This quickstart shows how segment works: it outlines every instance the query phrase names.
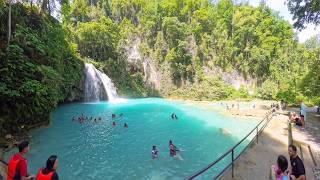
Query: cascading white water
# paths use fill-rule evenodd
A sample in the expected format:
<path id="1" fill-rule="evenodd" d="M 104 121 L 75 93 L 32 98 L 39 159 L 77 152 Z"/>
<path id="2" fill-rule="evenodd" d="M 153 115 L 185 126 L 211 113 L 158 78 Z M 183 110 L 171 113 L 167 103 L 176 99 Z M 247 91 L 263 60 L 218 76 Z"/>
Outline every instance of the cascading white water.
<path id="1" fill-rule="evenodd" d="M 115 101 L 118 97 L 115 86 L 114 85 L 109 77 L 94 67 L 92 64 L 86 63 L 85 66 L 85 93 L 84 100 L 87 102 L 98 101 L 102 100 Z"/>

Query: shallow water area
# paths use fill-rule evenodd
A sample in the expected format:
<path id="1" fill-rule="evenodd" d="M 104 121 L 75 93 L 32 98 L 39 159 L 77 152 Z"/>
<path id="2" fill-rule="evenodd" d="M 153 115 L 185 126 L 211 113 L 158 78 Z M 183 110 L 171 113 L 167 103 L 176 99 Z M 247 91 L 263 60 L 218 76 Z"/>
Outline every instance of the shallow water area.
<path id="1" fill-rule="evenodd" d="M 239 119 L 225 116 L 209 108 L 203 108 L 181 101 L 169 101 L 158 98 L 140 99 L 122 100 L 118 102 L 74 103 L 60 106 L 52 114 L 53 121 L 50 126 L 32 131 L 31 150 L 27 156 L 30 173 L 36 173 L 38 169 L 44 165 L 48 157 L 52 154 L 57 154 L 59 161 L 58 173 L 61 179 L 69 180 L 74 179 L 174 179 L 185 178 L 212 162 L 243 138 L 260 120 L 248 117 Z M 179 153 L 183 160 L 175 158 L 169 156 L 169 149 L 168 142 L 170 138 L 181 151 Z M 199 179 L 210 179 L 222 169 L 223 169 L 227 160 L 203 175 Z M 160 157 L 152 161 L 151 154 L 151 147 L 156 144 Z M 73 116 L 77 118 L 82 114 L 89 119 L 81 123 L 72 120 Z M 173 112 L 178 116 L 177 120 L 170 119 Z M 7 160 L 16 150 L 6 153 Z M 112 120 L 112 114 L 116 114 L 116 118 Z M 117 126 L 112 126 L 112 121 L 116 122 Z M 128 124 L 128 128 L 123 127 L 124 123 Z"/>

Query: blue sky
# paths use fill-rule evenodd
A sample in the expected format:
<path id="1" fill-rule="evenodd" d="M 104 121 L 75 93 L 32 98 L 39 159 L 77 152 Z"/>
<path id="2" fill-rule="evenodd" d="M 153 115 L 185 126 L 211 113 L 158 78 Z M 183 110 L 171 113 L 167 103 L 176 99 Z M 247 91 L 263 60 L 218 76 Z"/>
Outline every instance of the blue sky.
<path id="1" fill-rule="evenodd" d="M 276 11 L 279 12 L 279 15 L 292 24 L 293 24 L 292 16 L 289 12 L 287 7 L 285 4 L 285 0 L 266 0 L 266 4 L 271 8 Z M 313 24 L 308 24 L 306 28 L 300 32 L 295 30 L 297 32 L 299 40 L 299 42 L 303 42 L 314 35 L 319 34 L 320 32 L 320 28 L 319 24 L 316 28 Z M 249 4 L 256 7 L 257 6 L 259 5 L 260 0 L 249 0 Z"/>

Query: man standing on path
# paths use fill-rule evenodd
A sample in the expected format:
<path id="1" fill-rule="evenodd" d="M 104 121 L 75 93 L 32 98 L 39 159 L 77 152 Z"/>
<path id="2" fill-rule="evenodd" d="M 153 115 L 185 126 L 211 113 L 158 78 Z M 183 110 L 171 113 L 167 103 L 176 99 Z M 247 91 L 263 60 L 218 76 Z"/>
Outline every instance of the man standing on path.
<path id="1" fill-rule="evenodd" d="M 27 141 L 22 141 L 18 146 L 19 152 L 13 155 L 10 160 L 9 162 L 8 169 L 8 173 L 7 180 L 27 180 L 34 179 L 34 175 L 30 175 L 30 177 L 27 173 L 27 161 L 24 156 L 29 150 L 29 142 Z"/>
<path id="2" fill-rule="evenodd" d="M 291 169 L 290 174 L 290 179 L 295 180 L 306 180 L 305 168 L 303 163 L 301 159 L 300 158 L 297 153 L 297 149 L 296 146 L 292 145 L 289 145 L 288 152 L 288 153 L 290 157 Z"/>

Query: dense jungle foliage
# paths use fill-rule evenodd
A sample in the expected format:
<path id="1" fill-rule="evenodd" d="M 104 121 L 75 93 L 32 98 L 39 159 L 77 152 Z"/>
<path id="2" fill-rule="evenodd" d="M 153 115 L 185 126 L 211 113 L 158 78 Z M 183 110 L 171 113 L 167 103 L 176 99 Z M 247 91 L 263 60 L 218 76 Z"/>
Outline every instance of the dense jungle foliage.
<path id="1" fill-rule="evenodd" d="M 318 90 L 320 82 L 319 67 L 319 36 L 313 37 L 304 44 L 299 43 L 291 25 L 280 17 L 263 3 L 258 7 L 252 7 L 245 3 L 239 3 L 229 0 L 221 0 L 217 2 L 211 2 L 207 0 L 95 0 L 88 1 L 81 0 L 62 3 L 62 10 L 61 17 L 64 27 L 68 29 L 73 40 L 78 46 L 79 53 L 83 56 L 89 57 L 97 61 L 110 64 L 119 63 L 129 67 L 130 47 L 137 45 L 139 50 L 142 61 L 146 60 L 152 65 L 159 76 L 158 81 L 160 81 L 159 94 L 165 96 L 181 97 L 191 99 L 201 99 L 214 100 L 239 97 L 247 98 L 249 87 L 253 92 L 250 96 L 266 99 L 283 99 L 292 104 L 304 101 L 310 104 L 318 104 L 320 95 Z M 237 71 L 245 78 L 256 80 L 254 87 L 244 86 L 237 90 L 214 73 L 218 69 L 226 73 Z M 145 75 L 140 64 L 135 63 L 136 74 Z M 110 69 L 106 73 L 110 76 L 120 70 Z M 122 85 L 117 84 L 118 89 L 122 89 Z M 119 81 L 115 76 L 114 81 Z M 291 5 L 295 0 L 291 0 Z"/>
<path id="2" fill-rule="evenodd" d="M 1 61 L 0 66 L 0 131 L 1 136 L 9 132 L 17 133 L 22 132 L 32 126 L 49 122 L 50 114 L 59 102 L 63 102 L 70 96 L 71 91 L 80 91 L 79 83 L 82 78 L 83 61 L 79 61 L 75 50 L 68 41 L 67 34 L 57 20 L 45 13 L 40 13 L 35 9 L 20 4 L 16 4 L 11 8 L 12 18 L 12 36 L 8 43 L 7 35 L 8 9 L 2 6 L 0 10 L 0 43 L 0 57 Z"/>

